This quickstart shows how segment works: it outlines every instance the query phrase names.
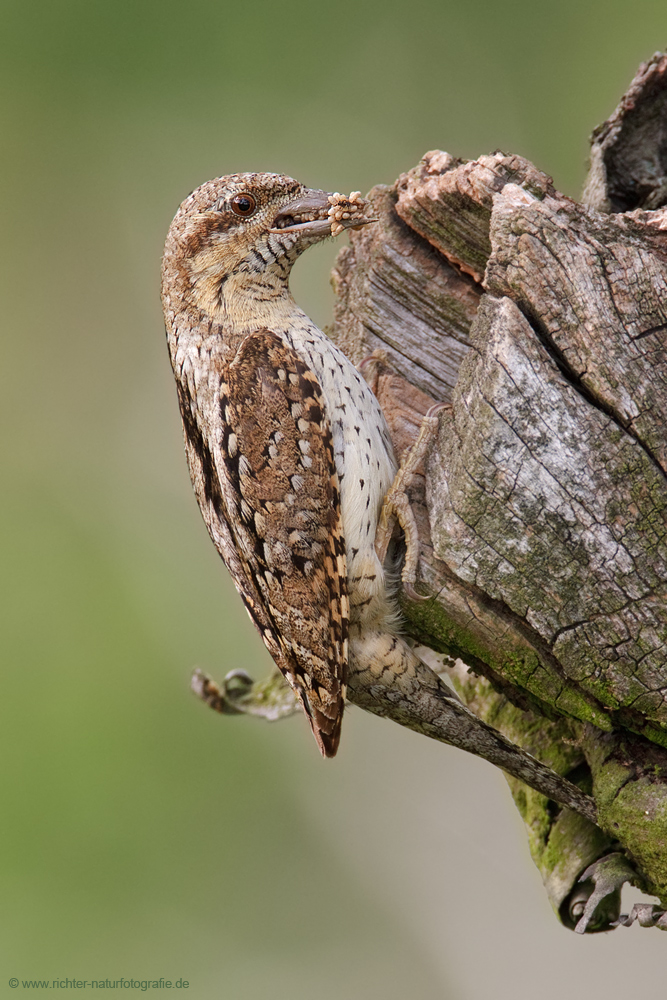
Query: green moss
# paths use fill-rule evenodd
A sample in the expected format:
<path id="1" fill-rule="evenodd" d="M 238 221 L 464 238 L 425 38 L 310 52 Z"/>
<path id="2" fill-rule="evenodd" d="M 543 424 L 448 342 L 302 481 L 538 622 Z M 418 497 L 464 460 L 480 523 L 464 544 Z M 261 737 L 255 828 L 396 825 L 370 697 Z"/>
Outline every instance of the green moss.
<path id="1" fill-rule="evenodd" d="M 667 732 L 658 724 L 648 722 L 643 726 L 639 726 L 634 729 L 630 726 L 627 727 L 657 744 L 667 749 Z"/>
<path id="2" fill-rule="evenodd" d="M 606 805 L 599 804 L 599 825 L 624 845 L 646 878 L 645 890 L 659 897 L 663 905 L 667 905 L 667 852 L 664 847 L 667 842 L 667 801 L 663 798 L 665 788 L 646 778 L 628 782 L 615 797 L 607 801 Z"/>
<path id="3" fill-rule="evenodd" d="M 624 758 L 632 759 L 632 751 L 620 744 L 610 755 L 608 749 L 598 743 L 589 747 L 589 760 L 593 774 L 595 799 L 598 807 L 598 824 L 607 834 L 620 842 L 647 881 L 641 886 L 646 892 L 659 896 L 663 905 L 667 905 L 667 795 L 667 789 L 664 782 L 656 781 L 655 769 L 643 776 L 637 774 L 637 764 L 618 759 L 619 746 Z"/>
<path id="4" fill-rule="evenodd" d="M 404 602 L 403 608 L 407 633 L 435 650 L 461 659 L 470 666 L 486 665 L 497 676 L 526 693 L 539 712 L 549 715 L 549 709 L 592 724 L 605 731 L 613 729 L 610 716 L 597 706 L 583 693 L 568 685 L 558 673 L 542 661 L 536 650 L 514 632 L 499 625 L 493 646 L 480 639 L 470 627 L 463 627 L 447 614 L 442 605 L 434 601 Z"/>
<path id="5" fill-rule="evenodd" d="M 480 660 L 488 662 L 488 651 L 486 646 L 476 638 L 472 632 L 462 627 L 447 615 L 442 606 L 433 600 L 419 602 L 402 601 L 404 624 L 407 633 L 437 651 L 455 657 L 459 657 L 468 663 Z"/>
<path id="6" fill-rule="evenodd" d="M 556 705 L 559 711 L 585 722 L 590 722 L 598 728 L 607 731 L 611 731 L 613 727 L 612 721 L 608 714 L 589 702 L 570 687 L 565 686 L 558 697 Z"/>
<path id="7" fill-rule="evenodd" d="M 580 876 L 585 869 L 604 854 L 612 846 L 612 841 L 601 829 L 570 810 L 563 810 L 552 824 L 541 855 L 537 864 L 554 910 L 562 917 L 561 906 L 576 886 Z"/>

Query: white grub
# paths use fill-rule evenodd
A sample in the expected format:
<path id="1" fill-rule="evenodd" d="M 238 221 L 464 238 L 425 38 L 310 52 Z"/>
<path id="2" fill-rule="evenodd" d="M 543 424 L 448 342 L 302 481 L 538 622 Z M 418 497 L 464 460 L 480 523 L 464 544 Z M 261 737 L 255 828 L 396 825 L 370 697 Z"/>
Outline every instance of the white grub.
<path id="1" fill-rule="evenodd" d="M 331 220 L 331 235 L 336 236 L 346 228 L 354 228 L 354 220 L 365 221 L 368 204 L 361 196 L 360 191 L 354 191 L 348 196 L 337 193 L 330 195 L 328 199 L 331 206 L 328 211 L 328 215 Z"/>

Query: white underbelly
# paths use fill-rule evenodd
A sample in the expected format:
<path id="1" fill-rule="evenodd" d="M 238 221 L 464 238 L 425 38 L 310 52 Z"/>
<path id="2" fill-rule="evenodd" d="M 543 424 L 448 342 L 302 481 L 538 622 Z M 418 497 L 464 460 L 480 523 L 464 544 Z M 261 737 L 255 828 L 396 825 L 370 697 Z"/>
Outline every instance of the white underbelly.
<path id="1" fill-rule="evenodd" d="M 393 481 L 397 469 L 387 425 L 376 398 L 359 372 L 325 335 L 309 323 L 308 327 L 286 332 L 286 338 L 311 367 L 322 387 L 326 411 L 332 430 L 335 458 L 341 493 L 341 516 L 346 543 L 348 576 L 351 606 L 367 604 L 367 598 L 384 592 L 383 572 L 374 550 L 376 528 L 383 499 Z"/>

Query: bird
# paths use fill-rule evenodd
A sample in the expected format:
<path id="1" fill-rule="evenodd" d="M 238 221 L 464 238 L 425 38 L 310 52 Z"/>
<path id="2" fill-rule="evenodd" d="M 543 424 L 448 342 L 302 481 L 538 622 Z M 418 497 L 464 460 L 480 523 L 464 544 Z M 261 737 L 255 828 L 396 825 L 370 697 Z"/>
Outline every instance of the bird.
<path id="1" fill-rule="evenodd" d="M 181 203 L 168 232 L 162 263 L 162 298 L 168 346 L 177 389 L 190 475 L 204 522 L 265 645 L 306 716 L 323 757 L 336 755 L 347 696 L 359 706 L 479 755 L 594 820 L 596 809 L 587 795 L 472 714 L 429 666 L 422 662 L 401 633 L 395 568 L 387 548 L 387 518 L 396 515 L 405 529 L 410 523 L 392 485 L 407 478 L 396 461 L 389 431 L 377 399 L 359 371 L 296 303 L 289 288 L 290 271 L 306 249 L 347 229 L 371 225 L 367 202 L 354 191 L 349 197 L 310 188 L 287 176 L 259 172 L 230 174 L 202 184 Z M 432 431 L 437 425 L 437 412 L 426 416 Z M 405 562 L 415 567 L 413 550 Z"/>
<path id="2" fill-rule="evenodd" d="M 350 625 L 383 614 L 383 570 L 373 549 L 379 508 L 397 470 L 391 440 L 377 401 L 359 372 L 293 301 L 287 280 L 293 264 L 303 250 L 331 234 L 332 226 L 361 225 L 359 209 L 338 222 L 330 213 L 334 196 L 308 189 L 289 177 L 258 173 L 222 177 L 198 188 L 181 206 L 170 229 L 163 261 L 163 299 L 169 346 L 177 382 L 190 473 L 206 524 L 268 649 L 302 705 L 322 754 L 333 757 L 339 744 L 348 672 Z"/>

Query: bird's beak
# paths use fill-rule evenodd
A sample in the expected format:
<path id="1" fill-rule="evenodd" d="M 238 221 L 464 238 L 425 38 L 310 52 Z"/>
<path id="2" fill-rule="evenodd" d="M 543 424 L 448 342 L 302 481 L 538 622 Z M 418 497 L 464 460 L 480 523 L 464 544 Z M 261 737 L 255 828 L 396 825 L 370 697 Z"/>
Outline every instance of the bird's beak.
<path id="1" fill-rule="evenodd" d="M 331 235 L 336 235 L 344 229 L 357 228 L 375 221 L 366 214 L 369 208 L 367 201 L 359 197 L 358 191 L 348 197 L 317 190 L 305 190 L 300 196 L 284 205 L 274 219 L 271 233 L 290 232 L 313 238 L 324 238 Z"/>

